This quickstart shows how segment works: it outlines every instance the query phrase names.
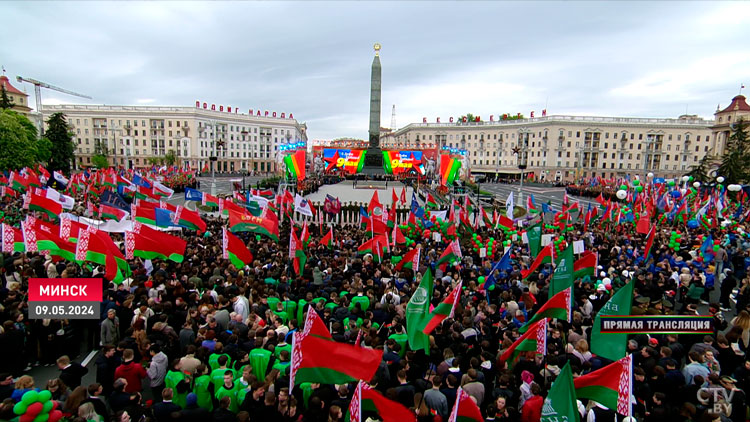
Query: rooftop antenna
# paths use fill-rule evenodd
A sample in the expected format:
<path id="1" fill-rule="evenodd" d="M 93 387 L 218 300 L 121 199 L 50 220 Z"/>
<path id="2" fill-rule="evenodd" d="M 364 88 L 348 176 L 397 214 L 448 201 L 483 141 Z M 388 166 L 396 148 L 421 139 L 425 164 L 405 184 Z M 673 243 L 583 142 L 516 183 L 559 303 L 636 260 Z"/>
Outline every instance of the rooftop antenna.
<path id="1" fill-rule="evenodd" d="M 396 124 L 396 114 L 395 103 L 392 107 L 392 111 L 391 128 L 394 132 L 397 129 Z"/>

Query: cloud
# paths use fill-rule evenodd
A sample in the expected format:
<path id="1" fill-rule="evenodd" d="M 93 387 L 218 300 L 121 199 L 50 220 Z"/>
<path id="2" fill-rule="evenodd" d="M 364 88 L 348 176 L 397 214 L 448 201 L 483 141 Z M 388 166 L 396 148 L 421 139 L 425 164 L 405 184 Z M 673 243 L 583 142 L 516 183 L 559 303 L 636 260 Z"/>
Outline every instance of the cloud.
<path id="1" fill-rule="evenodd" d="M 648 2 L 99 2 L 4 2 L 0 38 L 14 41 L 0 44 L 0 56 L 10 74 L 27 76 L 94 97 L 93 101 L 43 91 L 44 102 L 115 104 L 193 105 L 195 100 L 237 107 L 292 112 L 298 120 L 307 122 L 309 138 L 367 137 L 372 46 L 375 41 L 382 43 L 383 82 L 381 124 L 389 127 L 391 106 L 396 103 L 398 125 L 471 112 L 478 115 L 538 111 L 547 105 L 549 113 L 669 117 L 683 114 L 687 103 L 691 112 L 710 117 L 717 103 L 728 103 L 741 82 L 748 79 L 747 31 L 744 16 L 750 15 L 749 3 Z"/>

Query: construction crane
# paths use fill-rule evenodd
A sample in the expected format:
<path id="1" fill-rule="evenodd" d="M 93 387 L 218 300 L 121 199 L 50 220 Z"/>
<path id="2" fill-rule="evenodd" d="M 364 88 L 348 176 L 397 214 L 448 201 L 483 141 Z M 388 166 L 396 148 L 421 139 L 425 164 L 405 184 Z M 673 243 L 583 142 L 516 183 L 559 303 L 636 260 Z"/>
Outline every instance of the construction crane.
<path id="1" fill-rule="evenodd" d="M 44 135 L 44 127 L 42 113 L 41 88 L 44 88 L 53 90 L 67 94 L 84 98 L 91 99 L 92 97 L 54 86 L 34 79 L 17 76 L 17 81 L 20 83 L 26 82 L 34 85 L 36 105 L 37 112 L 39 113 L 40 119 L 40 134 Z"/>

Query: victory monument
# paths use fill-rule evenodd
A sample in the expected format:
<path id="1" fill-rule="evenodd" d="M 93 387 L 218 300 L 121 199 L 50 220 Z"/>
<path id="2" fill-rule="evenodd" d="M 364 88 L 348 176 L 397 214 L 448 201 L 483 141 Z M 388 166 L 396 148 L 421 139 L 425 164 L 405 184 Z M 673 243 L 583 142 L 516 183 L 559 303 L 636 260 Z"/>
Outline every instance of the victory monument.
<path id="1" fill-rule="evenodd" d="M 374 44 L 375 55 L 371 68 L 370 116 L 369 125 L 369 147 L 365 156 L 365 163 L 362 173 L 369 175 L 383 174 L 383 158 L 381 149 L 379 144 L 380 130 L 381 102 L 381 66 L 379 58 L 379 51 L 382 46 L 378 43 Z"/>

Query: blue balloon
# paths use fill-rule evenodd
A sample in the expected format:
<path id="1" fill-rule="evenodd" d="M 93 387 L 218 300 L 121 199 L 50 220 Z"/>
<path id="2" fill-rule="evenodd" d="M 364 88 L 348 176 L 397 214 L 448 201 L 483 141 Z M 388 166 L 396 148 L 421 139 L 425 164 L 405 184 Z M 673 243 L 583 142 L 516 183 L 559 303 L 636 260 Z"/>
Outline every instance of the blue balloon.
<path id="1" fill-rule="evenodd" d="M 671 192 L 671 196 L 676 199 L 680 198 L 681 194 L 681 192 L 679 190 L 675 190 Z"/>
<path id="2" fill-rule="evenodd" d="M 689 220 L 687 223 L 688 228 L 693 229 L 695 229 L 699 227 L 699 222 L 696 220 Z"/>

